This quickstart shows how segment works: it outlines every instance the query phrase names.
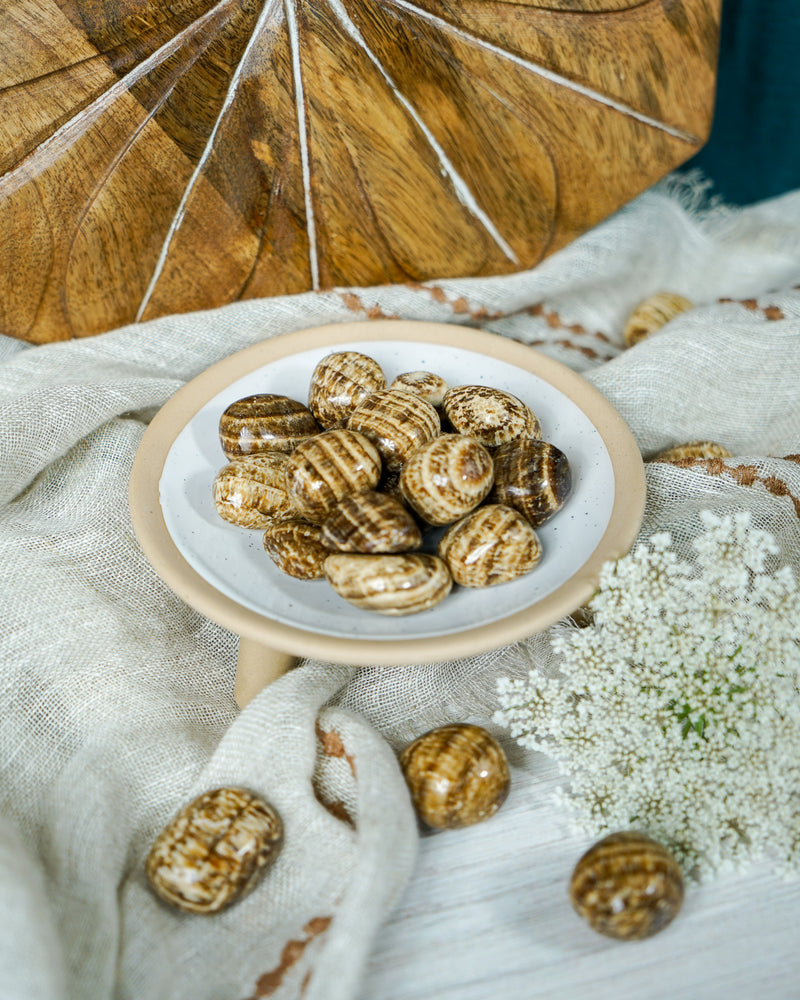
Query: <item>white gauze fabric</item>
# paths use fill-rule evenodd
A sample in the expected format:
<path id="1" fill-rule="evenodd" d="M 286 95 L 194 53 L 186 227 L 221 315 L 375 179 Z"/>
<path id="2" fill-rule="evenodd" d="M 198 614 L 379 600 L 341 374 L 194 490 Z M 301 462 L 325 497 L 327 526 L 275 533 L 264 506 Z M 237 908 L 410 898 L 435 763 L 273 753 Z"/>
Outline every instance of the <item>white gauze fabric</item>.
<path id="1" fill-rule="evenodd" d="M 259 997 L 355 1000 L 373 937 L 412 876 L 419 833 L 394 750 L 444 720 L 470 719 L 491 726 L 497 674 L 527 671 L 527 655 L 548 656 L 546 637 L 464 662 L 356 669 L 305 661 L 238 712 L 232 697 L 238 639 L 188 608 L 156 577 L 133 536 L 126 500 L 130 466 L 149 418 L 180 386 L 220 358 L 265 338 L 325 323 L 392 317 L 466 324 L 524 342 L 581 371 L 626 418 L 646 459 L 666 445 L 705 438 L 726 445 L 734 458 L 681 467 L 660 462 L 647 465 L 648 500 L 641 536 L 667 528 L 687 559 L 701 510 L 751 509 L 755 522 L 776 534 L 784 561 L 800 571 L 800 191 L 742 210 L 700 210 L 690 185 L 670 179 L 532 271 L 501 278 L 344 290 L 246 302 L 209 312 L 169 317 L 79 341 L 33 347 L 0 336 L 0 657 L 4 704 L 0 724 L 0 976 L 4 998 L 199 1000 Z M 246 786 L 275 804 L 286 826 L 285 848 L 256 890 L 215 918 L 180 914 L 157 902 L 146 885 L 142 863 L 155 835 L 195 794 L 221 784 Z M 660 289 L 683 293 L 697 305 L 633 348 L 625 350 L 621 331 L 628 313 L 645 296 Z M 508 746 L 517 767 L 527 767 L 526 757 Z"/>

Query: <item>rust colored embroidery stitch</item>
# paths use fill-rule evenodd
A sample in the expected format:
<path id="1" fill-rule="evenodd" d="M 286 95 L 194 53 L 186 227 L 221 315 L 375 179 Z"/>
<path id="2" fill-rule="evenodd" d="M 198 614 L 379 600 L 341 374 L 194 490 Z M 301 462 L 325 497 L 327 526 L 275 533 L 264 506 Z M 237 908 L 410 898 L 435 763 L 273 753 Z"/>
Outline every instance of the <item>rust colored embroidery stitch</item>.
<path id="1" fill-rule="evenodd" d="M 450 306 L 454 313 L 458 315 L 468 315 L 473 320 L 478 321 L 504 318 L 507 314 L 502 311 L 492 313 L 484 307 L 471 308 L 466 300 L 461 296 L 455 299 L 450 298 L 440 286 L 424 284 L 419 282 L 406 282 L 405 286 L 413 290 L 428 293 L 437 303 Z"/>
<path id="2" fill-rule="evenodd" d="M 785 319 L 785 315 L 779 306 L 771 305 L 764 307 L 759 307 L 756 298 L 751 298 L 739 300 L 725 297 L 717 300 L 720 304 L 727 304 L 729 303 L 738 304 L 751 311 L 761 311 L 767 320 L 774 321 Z"/>
<path id="3" fill-rule="evenodd" d="M 715 458 L 704 460 L 682 459 L 669 463 L 681 468 L 702 467 L 710 474 L 716 476 L 723 474 L 727 474 L 734 478 L 739 485 L 748 487 L 760 482 L 772 495 L 780 497 L 786 497 L 792 502 L 796 515 L 800 520 L 800 500 L 792 494 L 787 484 L 776 476 L 760 476 L 757 468 L 753 465 L 726 466 L 724 460 L 720 458 Z M 786 456 L 789 460 L 796 461 L 800 456 Z"/>
<path id="4" fill-rule="evenodd" d="M 313 918 L 304 926 L 303 930 L 306 936 L 301 939 L 292 939 L 287 942 L 282 951 L 279 964 L 273 969 L 265 973 L 257 980 L 255 992 L 246 1000 L 261 1000 L 274 994 L 282 983 L 286 975 L 295 964 L 301 959 L 307 948 L 318 936 L 326 931 L 332 922 L 332 916 Z M 303 979 L 303 989 L 305 988 L 310 973 Z"/>
<path id="5" fill-rule="evenodd" d="M 609 345 L 613 344 L 611 338 L 599 331 L 593 331 L 587 330 L 581 323 L 568 324 L 564 322 L 557 311 L 553 310 L 546 310 L 543 304 L 539 303 L 522 311 L 532 316 L 544 318 L 548 326 L 555 329 L 560 328 L 577 334 L 589 336 L 596 338 Z"/>
<path id="6" fill-rule="evenodd" d="M 544 339 L 539 339 L 532 341 L 526 342 L 530 347 L 534 347 L 555 345 L 574 350 L 593 360 L 607 361 L 616 355 L 603 355 L 598 352 L 589 346 L 577 344 L 575 342 L 565 339 L 550 340 Z"/>
<path id="7" fill-rule="evenodd" d="M 316 784 L 313 784 L 313 791 L 318 802 L 336 819 L 347 824 L 354 830 L 357 828 L 355 821 L 349 812 L 345 803 L 341 800 L 326 800 L 322 798 L 321 793 Z"/>
<path id="8" fill-rule="evenodd" d="M 315 731 L 321 745 L 322 752 L 328 756 L 333 757 L 342 757 L 346 759 L 350 767 L 353 776 L 356 777 L 356 770 L 354 757 L 346 752 L 342 739 L 340 734 L 334 730 L 326 731 L 322 729 L 318 720 L 315 726 Z"/>
<path id="9" fill-rule="evenodd" d="M 379 306 L 375 305 L 368 307 L 361 300 L 359 296 L 351 292 L 342 292 L 338 294 L 348 309 L 354 312 L 366 314 L 368 318 L 372 320 L 383 319 L 398 319 L 399 317 L 395 314 L 385 313 Z"/>
<path id="10" fill-rule="evenodd" d="M 317 720 L 315 727 L 315 731 L 320 744 L 321 752 L 326 756 L 334 758 L 342 758 L 346 760 L 355 779 L 356 776 L 356 767 L 354 757 L 346 752 L 342 739 L 339 733 L 334 730 L 324 731 Z M 311 784 L 314 794 L 318 802 L 336 819 L 346 823 L 356 830 L 356 823 L 349 811 L 345 802 L 338 799 L 329 799 L 324 796 L 317 782 L 317 774 Z"/>

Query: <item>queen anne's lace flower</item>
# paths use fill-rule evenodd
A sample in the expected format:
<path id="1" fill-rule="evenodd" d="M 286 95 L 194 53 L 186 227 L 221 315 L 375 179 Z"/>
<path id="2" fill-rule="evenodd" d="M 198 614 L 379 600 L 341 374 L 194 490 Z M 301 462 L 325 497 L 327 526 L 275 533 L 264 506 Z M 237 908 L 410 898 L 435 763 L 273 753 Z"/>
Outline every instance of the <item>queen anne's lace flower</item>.
<path id="1" fill-rule="evenodd" d="M 559 625 L 550 633 L 561 676 L 551 677 L 534 664 L 527 681 L 502 678 L 498 683 L 500 709 L 494 718 L 524 745 L 555 758 L 568 781 L 560 795 L 583 831 L 593 834 L 636 826 L 669 845 L 685 868 L 699 875 L 770 856 L 781 870 L 796 873 L 800 867 L 800 590 L 789 567 L 767 572 L 779 550 L 773 536 L 753 526 L 748 512 L 721 517 L 703 512 L 704 531 L 694 542 L 695 566 L 677 559 L 669 533 L 656 534 L 626 557 L 605 566 L 591 607 L 594 622 L 587 628 Z"/>

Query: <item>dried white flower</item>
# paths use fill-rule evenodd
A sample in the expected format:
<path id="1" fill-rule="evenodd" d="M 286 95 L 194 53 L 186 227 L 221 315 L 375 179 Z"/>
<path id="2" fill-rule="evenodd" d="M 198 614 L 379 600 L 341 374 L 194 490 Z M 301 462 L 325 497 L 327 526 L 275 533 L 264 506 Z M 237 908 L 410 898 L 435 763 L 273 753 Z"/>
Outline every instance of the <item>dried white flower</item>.
<path id="1" fill-rule="evenodd" d="M 500 709 L 494 718 L 523 744 L 555 759 L 568 782 L 560 795 L 582 830 L 591 834 L 634 827 L 644 830 L 671 847 L 684 867 L 699 876 L 769 856 L 783 872 L 797 874 L 800 867 L 800 589 L 789 566 L 768 573 L 768 560 L 780 552 L 773 536 L 753 526 L 748 512 L 722 517 L 703 512 L 704 532 L 695 540 L 696 564 L 678 560 L 669 533 L 656 534 L 625 557 L 604 567 L 598 592 L 590 604 L 594 619 L 590 627 L 556 626 L 550 634 L 561 676 L 550 676 L 534 664 L 527 681 L 503 678 L 498 683 Z"/>

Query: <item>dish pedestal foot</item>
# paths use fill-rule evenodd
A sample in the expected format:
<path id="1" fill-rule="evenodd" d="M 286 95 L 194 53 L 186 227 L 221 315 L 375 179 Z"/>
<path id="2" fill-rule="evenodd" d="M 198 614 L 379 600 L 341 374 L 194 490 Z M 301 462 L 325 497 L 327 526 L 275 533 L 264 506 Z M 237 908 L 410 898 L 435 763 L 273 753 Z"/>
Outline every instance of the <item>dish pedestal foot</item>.
<path id="1" fill-rule="evenodd" d="M 267 647 L 255 641 L 240 637 L 234 692 L 234 697 L 238 707 L 243 708 L 265 687 L 281 676 L 297 663 L 298 657 L 284 652 Z"/>

